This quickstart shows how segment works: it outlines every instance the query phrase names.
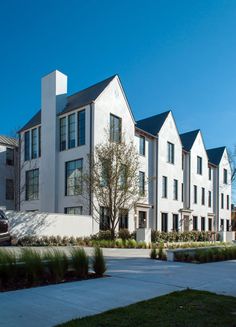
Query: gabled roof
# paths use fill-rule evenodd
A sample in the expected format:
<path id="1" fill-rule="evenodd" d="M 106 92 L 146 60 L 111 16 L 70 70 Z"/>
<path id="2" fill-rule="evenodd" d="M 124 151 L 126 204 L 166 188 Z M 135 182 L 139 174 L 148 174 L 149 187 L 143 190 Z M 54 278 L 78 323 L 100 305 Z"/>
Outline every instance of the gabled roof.
<path id="1" fill-rule="evenodd" d="M 67 97 L 67 103 L 63 111 L 58 114 L 61 115 L 69 112 L 74 110 L 74 109 L 82 107 L 91 103 L 97 99 L 97 98 L 104 90 L 108 85 L 117 75 L 114 75 L 100 82 L 80 91 L 74 94 Z M 40 110 L 29 120 L 19 132 L 29 129 L 37 125 L 41 124 L 41 110 Z"/>
<path id="2" fill-rule="evenodd" d="M 0 136 L 0 144 L 7 145 L 11 146 L 18 147 L 18 140 L 15 138 L 5 136 L 1 135 Z"/>
<path id="3" fill-rule="evenodd" d="M 153 135 L 157 135 L 160 131 L 160 130 L 164 123 L 167 117 L 171 111 L 167 111 L 160 114 L 149 117 L 148 118 L 137 121 L 137 128 L 141 129 Z"/>
<path id="4" fill-rule="evenodd" d="M 198 130 L 200 129 L 188 132 L 181 134 L 180 135 L 181 140 L 184 150 L 189 151 L 190 151 L 200 130 Z"/>
<path id="5" fill-rule="evenodd" d="M 209 161 L 209 162 L 215 165 L 219 165 L 220 162 L 224 152 L 226 148 L 225 146 L 216 148 L 209 149 L 208 148 L 207 153 Z"/>

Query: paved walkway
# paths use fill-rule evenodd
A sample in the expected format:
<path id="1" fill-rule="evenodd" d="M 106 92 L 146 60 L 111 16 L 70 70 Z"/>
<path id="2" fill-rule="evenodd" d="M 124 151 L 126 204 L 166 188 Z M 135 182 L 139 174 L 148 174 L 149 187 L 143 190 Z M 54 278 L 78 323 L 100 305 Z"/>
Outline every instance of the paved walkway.
<path id="1" fill-rule="evenodd" d="M 232 261 L 214 263 L 198 265 L 190 264 L 161 262 L 148 259 L 145 250 L 134 253 L 135 250 L 113 250 L 112 249 L 104 251 L 108 256 L 108 273 L 111 277 L 79 282 L 70 283 L 4 293 L 0 293 L 0 327 L 50 327 L 63 322 L 79 317 L 96 314 L 117 307 L 123 306 L 143 300 L 162 295 L 175 291 L 182 290 L 188 287 L 195 289 L 206 290 L 214 292 L 236 296 L 236 287 L 235 278 L 236 260 Z M 134 257 L 136 253 L 138 258 L 128 258 L 131 253 Z"/>

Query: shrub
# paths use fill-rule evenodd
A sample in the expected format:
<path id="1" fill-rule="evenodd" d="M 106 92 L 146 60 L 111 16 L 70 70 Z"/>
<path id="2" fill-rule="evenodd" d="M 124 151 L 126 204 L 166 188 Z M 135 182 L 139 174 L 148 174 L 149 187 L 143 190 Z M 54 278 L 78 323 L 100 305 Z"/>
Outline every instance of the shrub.
<path id="1" fill-rule="evenodd" d="M 130 240 L 127 240 L 125 244 L 127 246 L 125 247 L 132 248 L 136 248 L 137 247 L 137 243 L 136 240 L 132 239 L 128 239 Z"/>
<path id="2" fill-rule="evenodd" d="M 73 248 L 71 252 L 72 267 L 73 267 L 78 278 L 87 278 L 89 269 L 89 259 L 84 249 L 82 248 Z"/>
<path id="3" fill-rule="evenodd" d="M 157 251 L 156 247 L 153 247 L 151 250 L 150 254 L 150 258 L 152 259 L 156 259 L 157 257 Z"/>
<path id="4" fill-rule="evenodd" d="M 23 262 L 24 264 L 24 270 L 23 272 L 27 280 L 30 284 L 33 284 L 34 282 L 42 280 L 43 276 L 43 270 L 44 272 L 42 259 L 40 253 L 36 251 L 29 248 L 26 248 L 22 250 L 19 261 Z"/>
<path id="5" fill-rule="evenodd" d="M 131 238 L 131 235 L 128 229 L 120 229 L 118 233 L 118 237 L 123 240 L 127 240 Z"/>
<path id="6" fill-rule="evenodd" d="M 159 242 L 158 251 L 158 257 L 161 261 L 164 257 L 164 245 L 162 241 L 160 244 Z"/>
<path id="7" fill-rule="evenodd" d="M 51 250 L 46 253 L 45 252 L 44 259 L 48 261 L 47 262 L 46 264 L 48 268 L 50 276 L 50 280 L 51 279 L 56 282 L 59 282 L 63 280 L 67 271 L 68 267 L 68 259 L 65 253 L 56 249 L 53 250 Z"/>
<path id="8" fill-rule="evenodd" d="M 116 239 L 115 244 L 116 247 L 119 248 L 124 248 L 125 244 L 125 242 L 121 239 Z"/>
<path id="9" fill-rule="evenodd" d="M 0 250 L 0 284 L 1 282 L 4 287 L 6 285 L 8 281 L 12 280 L 15 278 L 16 268 L 16 258 L 14 253 L 10 251 L 4 250 Z"/>
<path id="10" fill-rule="evenodd" d="M 105 261 L 103 254 L 103 252 L 99 247 L 95 247 L 94 250 L 92 261 L 92 266 L 94 271 L 98 276 L 102 276 L 105 272 L 107 269 Z"/>

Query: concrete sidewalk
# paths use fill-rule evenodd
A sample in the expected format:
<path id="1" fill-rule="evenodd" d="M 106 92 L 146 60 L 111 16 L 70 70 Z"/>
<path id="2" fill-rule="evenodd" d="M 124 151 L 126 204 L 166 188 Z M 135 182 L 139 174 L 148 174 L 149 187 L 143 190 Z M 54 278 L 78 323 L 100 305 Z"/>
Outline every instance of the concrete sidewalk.
<path id="1" fill-rule="evenodd" d="M 236 296 L 236 286 L 234 281 L 234 277 L 236 266 L 236 261 L 231 261 L 214 263 L 199 265 L 180 263 L 172 263 L 155 261 L 147 258 L 126 258 L 127 252 L 123 251 L 123 257 L 115 251 L 113 252 L 117 254 L 113 257 L 108 257 L 108 273 L 111 277 L 79 282 L 70 283 L 4 293 L 0 293 L 0 326 L 13 327 L 45 327 L 52 326 L 76 318 L 99 313 L 114 308 L 126 305 L 179 290 L 183 290 L 187 287 Z"/>

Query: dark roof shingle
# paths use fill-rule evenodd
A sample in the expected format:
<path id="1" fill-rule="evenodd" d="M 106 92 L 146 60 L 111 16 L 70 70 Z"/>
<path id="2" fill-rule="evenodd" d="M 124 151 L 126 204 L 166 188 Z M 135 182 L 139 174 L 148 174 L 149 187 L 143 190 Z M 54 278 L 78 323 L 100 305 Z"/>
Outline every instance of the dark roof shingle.
<path id="1" fill-rule="evenodd" d="M 137 127 L 153 135 L 157 135 L 160 131 L 160 130 L 164 123 L 170 111 L 167 111 L 160 114 L 149 117 L 148 118 L 137 121 Z"/>
<path id="2" fill-rule="evenodd" d="M 201 131 L 199 130 L 200 129 L 196 130 L 180 134 L 181 141 L 183 146 L 184 150 L 189 151 L 190 151 L 198 134 Z"/>
<path id="3" fill-rule="evenodd" d="M 215 165 L 219 165 L 220 162 L 224 152 L 226 148 L 225 146 L 216 148 L 209 149 L 208 148 L 207 153 L 209 161 L 209 162 Z"/>

